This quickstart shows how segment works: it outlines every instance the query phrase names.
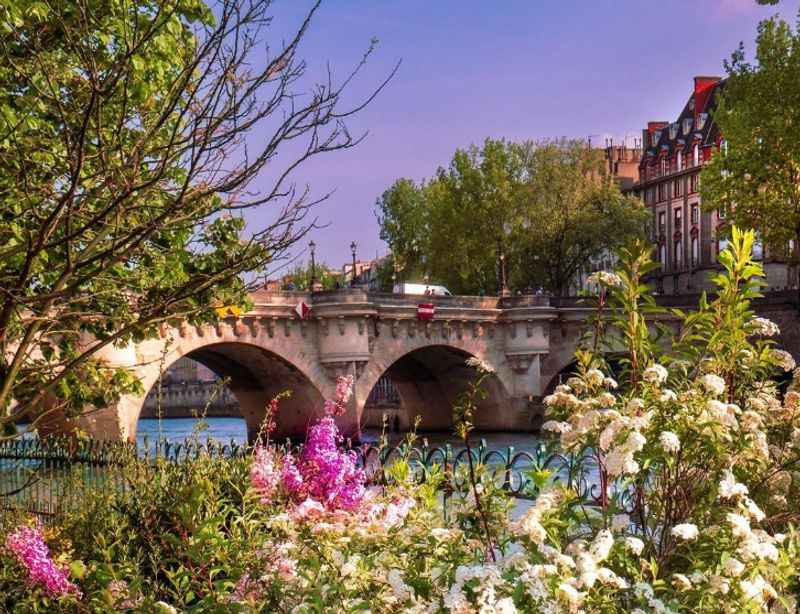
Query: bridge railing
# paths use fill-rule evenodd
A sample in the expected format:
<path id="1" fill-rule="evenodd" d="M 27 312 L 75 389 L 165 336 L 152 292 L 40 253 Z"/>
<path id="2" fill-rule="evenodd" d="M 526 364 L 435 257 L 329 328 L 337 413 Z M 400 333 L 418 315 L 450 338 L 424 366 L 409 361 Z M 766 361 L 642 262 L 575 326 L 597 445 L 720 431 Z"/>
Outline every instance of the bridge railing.
<path id="1" fill-rule="evenodd" d="M 130 473 L 158 460 L 177 463 L 205 456 L 212 458 L 245 458 L 253 449 L 233 441 L 225 443 L 215 441 L 145 442 L 141 445 L 68 438 L 18 439 L 0 443 L 0 514 L 15 511 L 31 513 L 46 521 L 81 504 L 85 488 L 126 491 L 132 481 Z M 490 449 L 482 439 L 472 450 L 473 462 L 481 464 L 489 479 L 516 499 L 534 499 L 544 481 L 563 483 L 588 500 L 596 500 L 599 495 L 597 478 L 591 466 L 572 456 L 542 445 L 532 450 L 518 450 L 511 446 L 501 449 Z M 424 439 L 421 446 L 400 445 L 383 447 L 368 445 L 352 447 L 372 484 L 387 484 L 392 480 L 390 466 L 399 459 L 405 459 L 417 484 L 427 482 L 435 472 L 446 476 L 439 486 L 446 509 L 454 493 L 467 489 L 468 451 L 448 445 L 429 447 Z"/>

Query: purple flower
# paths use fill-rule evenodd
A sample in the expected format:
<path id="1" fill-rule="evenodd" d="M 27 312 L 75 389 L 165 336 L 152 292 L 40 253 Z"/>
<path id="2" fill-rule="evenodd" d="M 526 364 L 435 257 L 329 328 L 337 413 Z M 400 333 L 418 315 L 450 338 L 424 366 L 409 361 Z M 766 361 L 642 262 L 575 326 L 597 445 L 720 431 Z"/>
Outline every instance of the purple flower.
<path id="1" fill-rule="evenodd" d="M 41 585 L 50 597 L 60 597 L 73 594 L 79 598 L 83 595 L 77 586 L 69 581 L 65 570 L 57 566 L 50 556 L 49 550 L 39 529 L 26 526 L 21 526 L 6 536 L 5 545 L 28 572 L 28 580 L 31 585 Z"/>

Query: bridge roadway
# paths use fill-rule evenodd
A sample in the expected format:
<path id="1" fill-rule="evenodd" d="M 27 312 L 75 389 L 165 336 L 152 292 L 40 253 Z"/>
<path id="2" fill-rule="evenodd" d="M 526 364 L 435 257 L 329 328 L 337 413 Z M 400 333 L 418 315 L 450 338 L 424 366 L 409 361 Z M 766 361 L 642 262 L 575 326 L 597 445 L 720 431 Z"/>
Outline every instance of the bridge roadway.
<path id="1" fill-rule="evenodd" d="M 400 395 L 404 427 L 420 419 L 420 431 L 450 429 L 452 403 L 475 373 L 464 364 L 469 357 L 478 357 L 496 371 L 488 385 L 488 394 L 476 413 L 476 426 L 487 431 L 534 431 L 542 421 L 541 399 L 570 366 L 589 312 L 578 300 L 533 296 L 499 297 L 422 297 L 372 293 L 357 288 L 315 293 L 259 291 L 253 295 L 254 309 L 238 318 L 228 318 L 215 325 L 192 326 L 186 322 L 161 326 L 159 338 L 121 348 L 109 348 L 102 355 L 110 364 L 132 368 L 143 383 L 145 395 L 124 397 L 119 403 L 81 418 L 78 425 L 96 438 L 133 439 L 146 394 L 156 383 L 160 372 L 181 357 L 190 357 L 229 380 L 251 437 L 259 430 L 267 402 L 281 390 L 292 390 L 292 398 L 281 401 L 277 436 L 302 436 L 310 420 L 320 412 L 323 399 L 332 396 L 337 376 L 351 374 L 355 379 L 354 395 L 339 422 L 344 433 L 357 439 L 366 400 L 381 375 L 388 374 Z M 777 292 L 760 301 L 758 311 L 781 325 L 784 346 L 796 356 L 800 347 L 794 294 Z M 431 321 L 417 320 L 417 304 L 422 301 L 435 303 L 436 312 Z M 677 307 L 696 304 L 696 297 L 660 297 Z M 304 320 L 293 309 L 302 299 L 312 308 Z"/>

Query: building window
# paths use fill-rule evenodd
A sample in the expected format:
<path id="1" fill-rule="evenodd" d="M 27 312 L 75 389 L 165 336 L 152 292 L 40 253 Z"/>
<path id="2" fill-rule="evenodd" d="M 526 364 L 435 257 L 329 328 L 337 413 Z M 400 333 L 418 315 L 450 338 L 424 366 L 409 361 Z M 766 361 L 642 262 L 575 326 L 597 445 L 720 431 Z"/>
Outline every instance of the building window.
<path id="1" fill-rule="evenodd" d="M 663 175 L 667 175 L 669 171 L 669 167 L 667 158 L 662 158 L 661 161 L 661 174 Z"/>
<path id="2" fill-rule="evenodd" d="M 672 185 L 672 194 L 673 198 L 681 196 L 681 180 L 679 179 L 674 179 Z"/>
<path id="3" fill-rule="evenodd" d="M 682 214 L 682 209 L 677 207 L 674 211 L 674 226 L 676 230 L 681 230 Z"/>
<path id="4" fill-rule="evenodd" d="M 658 215 L 658 231 L 660 235 L 666 234 L 666 212 L 661 211 Z"/>
<path id="5" fill-rule="evenodd" d="M 699 224 L 699 207 L 697 203 L 691 204 L 691 224 L 695 225 Z"/>
<path id="6" fill-rule="evenodd" d="M 659 183 L 657 187 L 658 195 L 658 202 L 662 202 L 665 198 L 665 186 L 663 183 Z"/>
<path id="7" fill-rule="evenodd" d="M 700 177 L 696 174 L 692 174 L 690 178 L 690 193 L 695 193 L 697 192 L 698 184 L 698 177 Z"/>
<path id="8" fill-rule="evenodd" d="M 660 260 L 662 270 L 666 270 L 667 257 L 666 248 L 666 244 L 662 243 L 659 248 L 659 262 Z"/>
<path id="9" fill-rule="evenodd" d="M 690 245 L 691 249 L 691 263 L 693 267 L 697 265 L 699 261 L 699 242 L 697 236 L 692 236 Z"/>
<path id="10" fill-rule="evenodd" d="M 693 147 L 693 166 L 699 166 L 700 162 L 700 151 L 699 144 L 695 144 Z"/>
<path id="11" fill-rule="evenodd" d="M 683 170 L 683 153 L 680 149 L 677 153 L 677 170 L 679 171 Z"/>
<path id="12" fill-rule="evenodd" d="M 680 269 L 682 265 L 682 241 L 679 239 L 674 242 L 674 265 L 676 270 Z"/>

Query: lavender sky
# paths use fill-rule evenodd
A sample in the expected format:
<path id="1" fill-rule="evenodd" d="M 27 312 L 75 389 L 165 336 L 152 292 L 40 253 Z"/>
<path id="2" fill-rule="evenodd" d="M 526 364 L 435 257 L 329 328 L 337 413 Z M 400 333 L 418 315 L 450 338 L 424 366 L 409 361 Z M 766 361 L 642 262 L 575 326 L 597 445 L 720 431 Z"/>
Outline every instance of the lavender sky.
<path id="1" fill-rule="evenodd" d="M 379 97 L 348 124 L 356 134 L 368 130 L 368 139 L 357 148 L 312 160 L 293 177 L 299 186 L 308 184 L 317 195 L 336 190 L 329 200 L 317 208 L 316 215 L 328 227 L 313 232 L 319 259 L 337 268 L 350 257 L 349 243 L 357 240 L 360 259 L 386 253 L 387 246 L 380 240 L 374 210 L 375 199 L 400 176 L 418 180 L 433 175 L 437 167 L 448 163 L 455 149 L 495 136 L 515 140 L 589 136 L 600 145 L 608 135 L 617 141 L 639 135 L 647 120 L 674 120 L 686 101 L 695 75 L 724 75 L 722 63 L 742 40 L 752 52 L 758 21 L 777 12 L 794 24 L 800 0 L 783 0 L 778 7 L 761 7 L 753 0 L 483 0 L 327 0 L 321 8 L 301 50 L 312 74 L 321 72 L 329 60 L 337 75 L 343 75 L 361 56 L 374 35 L 381 42 L 351 92 L 355 98 L 379 82 L 401 58 L 401 70 Z M 277 3 L 276 30 L 293 23 L 305 1 L 285 0 Z M 257 224 L 263 211 L 248 216 Z M 297 258 L 307 259 L 300 246 Z"/>

